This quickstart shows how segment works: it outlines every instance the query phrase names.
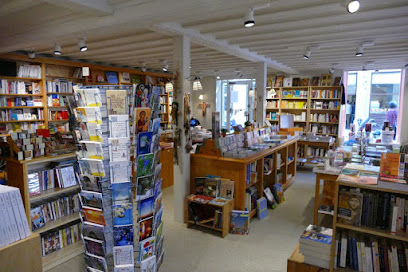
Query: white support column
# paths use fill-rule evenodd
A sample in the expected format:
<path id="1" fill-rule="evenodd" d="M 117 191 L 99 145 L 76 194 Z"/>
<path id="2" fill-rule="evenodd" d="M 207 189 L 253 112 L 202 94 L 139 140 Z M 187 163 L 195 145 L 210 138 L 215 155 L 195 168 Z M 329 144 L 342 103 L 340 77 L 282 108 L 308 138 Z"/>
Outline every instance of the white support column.
<path id="1" fill-rule="evenodd" d="M 265 121 L 266 115 L 266 94 L 267 72 L 267 67 L 266 63 L 262 62 L 256 64 L 256 75 L 255 80 L 256 78 L 256 122 L 257 122 L 262 126 L 263 126 Z"/>
<path id="2" fill-rule="evenodd" d="M 186 152 L 185 148 L 186 142 L 186 138 L 184 132 L 184 122 L 183 118 L 184 108 L 184 96 L 186 93 L 190 93 L 191 83 L 189 79 L 190 75 L 190 39 L 184 36 L 176 36 L 174 39 L 174 50 L 173 61 L 174 65 L 173 69 L 178 81 L 176 85 L 180 87 L 180 89 L 176 90 L 178 96 L 174 98 L 179 105 L 179 110 L 181 114 L 178 117 L 178 128 L 182 130 L 180 134 L 181 138 L 180 141 L 181 143 L 178 149 L 178 157 L 179 165 L 174 167 L 174 218 L 176 222 L 184 222 L 184 212 L 185 198 L 190 192 L 190 154 Z"/>

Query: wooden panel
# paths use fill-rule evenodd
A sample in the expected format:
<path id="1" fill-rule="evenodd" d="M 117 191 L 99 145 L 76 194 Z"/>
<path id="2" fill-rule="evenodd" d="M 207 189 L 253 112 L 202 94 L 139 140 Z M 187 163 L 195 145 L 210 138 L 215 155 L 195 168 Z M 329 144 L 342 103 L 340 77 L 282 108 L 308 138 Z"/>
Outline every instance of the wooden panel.
<path id="1" fill-rule="evenodd" d="M 27 217 L 29 223 L 31 222 L 30 217 L 30 199 L 28 187 L 26 184 L 28 184 L 27 167 L 25 164 L 20 164 L 20 162 L 15 160 L 7 160 L 7 179 L 8 185 L 19 188 L 22 198 Z"/>
<path id="2" fill-rule="evenodd" d="M 41 242 L 39 234 L 33 234 L 29 237 L 11 244 L 0 249 L 0 272 L 15 272 L 19 271 L 42 272 Z"/>
<path id="3" fill-rule="evenodd" d="M 298 243 L 295 249 L 290 257 L 287 261 L 287 272 L 328 272 L 329 270 L 304 263 L 304 255 L 300 254 L 299 251 L 299 245 Z"/>
<path id="4" fill-rule="evenodd" d="M 169 149 L 163 150 L 161 151 L 160 160 L 161 164 L 162 162 L 161 175 L 162 180 L 163 178 L 162 184 L 162 188 L 165 188 L 173 185 L 174 183 L 174 176 L 173 155 L 173 148 Z"/>
<path id="5" fill-rule="evenodd" d="M 224 238 L 229 232 L 230 228 L 230 224 L 231 212 L 234 208 L 234 201 L 231 201 L 229 202 L 223 206 L 223 212 L 222 217 L 223 223 L 222 237 Z"/>

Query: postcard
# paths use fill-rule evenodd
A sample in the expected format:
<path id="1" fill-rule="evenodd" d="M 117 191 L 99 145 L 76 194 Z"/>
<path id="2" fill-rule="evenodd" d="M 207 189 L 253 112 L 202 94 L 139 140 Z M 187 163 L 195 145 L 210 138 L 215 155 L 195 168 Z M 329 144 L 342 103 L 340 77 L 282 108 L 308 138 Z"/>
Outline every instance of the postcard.
<path id="1" fill-rule="evenodd" d="M 133 223 L 132 210 L 132 204 L 130 203 L 126 203 L 128 204 L 114 205 L 112 206 L 113 218 L 113 224 L 116 228 L 116 226 L 126 225 L 130 225 Z"/>
<path id="2" fill-rule="evenodd" d="M 129 226 L 124 226 L 114 227 L 113 230 L 114 245 L 116 246 L 120 246 L 133 245 L 134 243 L 134 236 L 133 225 L 127 225 Z"/>
<path id="3" fill-rule="evenodd" d="M 153 196 L 154 190 L 153 191 L 154 186 L 153 175 L 148 175 L 150 176 L 146 176 L 137 178 L 137 200 L 140 200 L 145 199 L 151 196 Z"/>

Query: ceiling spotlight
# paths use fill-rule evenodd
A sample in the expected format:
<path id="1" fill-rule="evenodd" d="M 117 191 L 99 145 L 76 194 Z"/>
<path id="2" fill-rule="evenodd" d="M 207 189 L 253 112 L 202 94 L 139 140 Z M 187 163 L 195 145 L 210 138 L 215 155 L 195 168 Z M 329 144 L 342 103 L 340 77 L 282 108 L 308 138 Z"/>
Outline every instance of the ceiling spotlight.
<path id="1" fill-rule="evenodd" d="M 85 41 L 85 38 L 81 38 L 79 41 L 78 45 L 79 45 L 81 53 L 82 52 L 84 52 L 88 50 L 88 48 Z"/>
<path id="2" fill-rule="evenodd" d="M 363 66 L 362 67 L 362 71 L 367 71 L 367 69 L 365 65 Z"/>
<path id="3" fill-rule="evenodd" d="M 358 11 L 360 7 L 360 2 L 357 0 L 346 0 L 344 4 L 346 8 L 347 12 L 352 13 L 354 13 Z"/>
<path id="4" fill-rule="evenodd" d="M 202 85 L 200 81 L 200 78 L 196 76 L 193 83 L 193 91 L 201 91 L 203 90 Z"/>
<path id="5" fill-rule="evenodd" d="M 254 14 L 254 10 L 253 8 L 249 8 L 245 14 L 244 19 L 244 26 L 248 28 L 253 27 L 255 25 Z"/>
<path id="6" fill-rule="evenodd" d="M 330 74 L 332 74 L 336 71 L 335 70 L 334 68 L 330 68 L 329 71 Z"/>
<path id="7" fill-rule="evenodd" d="M 146 72 L 147 70 L 146 63 L 142 63 L 142 66 L 141 70 L 142 72 Z"/>
<path id="8" fill-rule="evenodd" d="M 162 69 L 165 73 L 166 72 L 168 71 L 168 67 L 169 67 L 166 60 L 162 60 L 162 65 L 163 65 Z"/>
<path id="9" fill-rule="evenodd" d="M 357 49 L 356 54 L 356 56 L 363 56 L 363 46 L 359 46 Z"/>
<path id="10" fill-rule="evenodd" d="M 27 55 L 28 53 L 28 58 L 31 59 L 35 59 L 35 54 L 34 50 L 32 50 L 28 51 Z"/>
<path id="11" fill-rule="evenodd" d="M 306 49 L 306 50 L 303 56 L 304 59 L 309 59 L 311 54 L 311 50 L 310 49 Z"/>
<path id="12" fill-rule="evenodd" d="M 54 54 L 57 55 L 61 55 L 62 53 L 61 49 L 61 45 L 60 45 L 57 43 L 55 43 L 54 48 Z"/>
<path id="13" fill-rule="evenodd" d="M 218 79 L 222 78 L 218 75 L 215 77 Z"/>
<path id="14" fill-rule="evenodd" d="M 199 100 L 203 100 L 204 98 L 203 99 L 203 94 L 200 94 L 198 98 Z"/>

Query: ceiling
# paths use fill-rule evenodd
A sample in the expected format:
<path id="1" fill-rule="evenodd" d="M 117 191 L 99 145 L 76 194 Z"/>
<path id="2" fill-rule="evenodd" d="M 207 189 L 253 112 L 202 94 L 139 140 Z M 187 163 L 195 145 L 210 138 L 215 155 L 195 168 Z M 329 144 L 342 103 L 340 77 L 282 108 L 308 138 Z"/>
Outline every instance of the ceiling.
<path id="1" fill-rule="evenodd" d="M 265 4 L 267 0 L 81 0 L 2 0 L 0 4 L 0 53 L 33 49 L 38 53 L 52 53 L 54 43 L 58 42 L 62 45 L 63 56 L 75 59 L 83 59 L 95 62 L 134 67 L 140 67 L 144 61 L 150 69 L 160 70 L 164 59 L 172 70 L 173 36 L 181 34 L 191 38 L 191 69 L 193 74 L 233 76 L 238 69 L 245 77 L 254 74 L 255 62 L 267 62 L 269 73 L 301 74 L 326 71 L 330 68 L 346 70 L 359 70 L 364 65 L 372 69 L 402 68 L 408 61 L 408 0 L 361 0 L 361 9 L 355 14 L 348 14 L 338 0 L 294 0 L 288 1 L 278 0 L 272 1 L 270 7 L 255 11 L 256 26 L 249 28 L 243 28 L 243 16 L 248 7 Z M 373 41 L 375 45 L 364 48 L 364 55 L 360 58 L 355 56 L 358 45 L 365 41 Z M 80 37 L 86 37 L 89 50 L 85 52 L 79 52 L 77 43 Z M 319 45 L 320 49 L 313 50 L 309 60 L 304 60 L 302 56 L 306 48 L 312 45 Z"/>

